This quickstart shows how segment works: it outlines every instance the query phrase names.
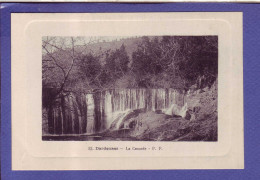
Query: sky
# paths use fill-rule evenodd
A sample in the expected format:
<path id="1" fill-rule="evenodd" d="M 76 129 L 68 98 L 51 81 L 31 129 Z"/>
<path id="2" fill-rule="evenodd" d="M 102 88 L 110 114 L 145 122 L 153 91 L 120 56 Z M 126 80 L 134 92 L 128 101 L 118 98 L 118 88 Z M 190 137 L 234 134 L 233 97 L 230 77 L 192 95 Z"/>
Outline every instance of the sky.
<path id="1" fill-rule="evenodd" d="M 134 37 L 138 37 L 136 36 L 91 36 L 87 37 L 72 37 L 76 39 L 76 44 L 74 45 L 82 45 L 90 43 L 94 43 L 106 41 L 107 42 L 117 40 L 128 38 Z M 58 44 L 62 41 L 64 42 L 65 39 L 65 44 L 69 45 L 71 42 L 71 37 L 60 37 L 56 36 L 55 38 Z M 45 36 L 41 38 L 43 39 L 41 40 L 47 40 L 47 38 L 54 38 L 54 36 Z"/>
<path id="2" fill-rule="evenodd" d="M 68 37 L 56 36 L 43 36 L 42 39 L 42 44 L 44 48 L 43 49 L 42 53 L 45 54 L 47 53 L 46 48 L 49 52 L 53 52 L 57 50 L 56 47 L 58 47 L 62 49 L 71 48 L 72 48 L 72 38 L 75 40 L 74 43 L 75 46 L 79 46 L 92 44 L 105 41 L 107 42 L 134 37 L 135 38 L 139 36 L 98 36 L 80 37 L 72 37 L 66 36 Z M 49 42 L 47 44 L 47 46 L 45 42 Z"/>

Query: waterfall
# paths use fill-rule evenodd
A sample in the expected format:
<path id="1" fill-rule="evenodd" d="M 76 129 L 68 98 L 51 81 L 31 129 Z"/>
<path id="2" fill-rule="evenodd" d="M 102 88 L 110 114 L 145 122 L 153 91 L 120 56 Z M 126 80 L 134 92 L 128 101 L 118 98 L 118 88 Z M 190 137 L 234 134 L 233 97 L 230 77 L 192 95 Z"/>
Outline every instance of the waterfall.
<path id="1" fill-rule="evenodd" d="M 169 108 L 164 110 L 163 112 L 168 115 L 176 115 L 180 116 L 184 118 L 186 114 L 187 108 L 188 110 L 187 105 L 187 104 L 186 102 L 184 106 L 179 106 L 175 104 L 172 104 Z"/>
<path id="2" fill-rule="evenodd" d="M 94 93 L 77 95 L 70 93 L 70 95 L 62 97 L 55 107 L 51 106 L 48 112 L 48 128 L 50 134 L 91 134 L 104 131 L 110 128 L 113 122 L 117 119 L 116 129 L 118 129 L 123 120 L 128 113 L 136 109 L 142 109 L 146 111 L 153 111 L 160 110 L 166 114 L 172 115 L 175 112 L 184 117 L 188 106 L 185 103 L 185 98 L 184 94 L 173 89 L 113 89 Z"/>
<path id="3" fill-rule="evenodd" d="M 94 127 L 94 101 L 93 94 L 88 94 L 86 95 L 87 111 L 87 128 L 86 132 L 92 134 L 90 133 L 94 133 L 95 132 Z"/>
<path id="4" fill-rule="evenodd" d="M 127 111 L 123 113 L 116 124 L 116 129 L 119 129 L 120 126 L 126 116 L 131 112 L 133 111 L 131 110 L 127 110 Z"/>
<path id="5" fill-rule="evenodd" d="M 100 93 L 101 94 L 100 98 L 94 99 L 101 102 L 95 102 L 95 107 L 88 108 L 88 112 L 94 112 L 91 108 L 95 108 L 95 113 L 99 113 L 100 115 L 96 116 L 95 121 L 102 122 L 102 127 L 97 128 L 93 128 L 87 131 L 88 133 L 106 130 L 109 129 L 114 120 L 118 120 L 116 127 L 118 128 L 126 115 L 133 110 L 138 109 L 144 109 L 148 111 L 162 110 L 162 112 L 168 112 L 169 115 L 173 104 L 177 107 L 183 107 L 184 105 L 184 95 L 181 93 L 173 89 L 114 89 L 112 90 L 107 90 Z M 92 94 L 86 99 L 93 99 Z M 180 111 L 182 110 L 182 115 L 185 110 L 181 108 Z M 96 122 L 96 126 L 100 126 L 100 124 Z"/>
<path id="6" fill-rule="evenodd" d="M 50 106 L 46 109 L 43 110 L 47 112 L 47 117 L 48 134 L 56 134 L 60 135 L 67 134 L 82 134 L 86 133 L 87 121 L 87 109 L 86 98 L 84 94 L 77 94 L 77 95 L 70 93 L 71 94 L 63 95 L 53 103 L 49 105 Z M 43 122 L 44 125 L 47 122 Z"/>

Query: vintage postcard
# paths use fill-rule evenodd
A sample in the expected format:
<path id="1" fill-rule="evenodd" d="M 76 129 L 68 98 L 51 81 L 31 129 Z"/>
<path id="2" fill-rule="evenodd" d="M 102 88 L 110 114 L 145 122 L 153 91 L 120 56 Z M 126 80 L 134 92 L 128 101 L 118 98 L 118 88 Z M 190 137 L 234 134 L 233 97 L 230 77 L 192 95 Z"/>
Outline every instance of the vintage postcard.
<path id="1" fill-rule="evenodd" d="M 204 13 L 110 13 L 78 14 L 40 14 L 20 13 L 12 14 L 12 170 L 80 170 L 133 169 L 238 169 L 244 168 L 243 127 L 243 71 L 242 48 L 242 13 Z"/>

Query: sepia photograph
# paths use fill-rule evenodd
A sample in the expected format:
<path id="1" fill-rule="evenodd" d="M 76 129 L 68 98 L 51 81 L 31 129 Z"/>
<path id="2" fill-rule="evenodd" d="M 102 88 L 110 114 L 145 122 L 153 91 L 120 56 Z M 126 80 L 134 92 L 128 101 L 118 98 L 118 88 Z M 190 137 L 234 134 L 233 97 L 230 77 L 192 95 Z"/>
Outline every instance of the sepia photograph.
<path id="1" fill-rule="evenodd" d="M 42 36 L 42 141 L 48 141 L 214 141 L 218 141 L 218 36 L 213 35 L 197 36 L 189 36 L 79 36 Z"/>

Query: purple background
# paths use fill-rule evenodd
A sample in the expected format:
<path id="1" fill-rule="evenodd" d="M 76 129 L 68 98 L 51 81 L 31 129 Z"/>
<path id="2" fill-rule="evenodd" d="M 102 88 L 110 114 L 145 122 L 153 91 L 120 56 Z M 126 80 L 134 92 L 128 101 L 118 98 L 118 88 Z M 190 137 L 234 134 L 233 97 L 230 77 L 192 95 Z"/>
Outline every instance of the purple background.
<path id="1" fill-rule="evenodd" d="M 259 82 L 260 73 L 260 4 L 206 3 L 167 3 L 149 4 L 95 3 L 48 3 L 44 4 L 36 3 L 3 3 L 1 9 L 1 67 L 2 77 L 1 91 L 2 107 L 1 112 L 2 116 L 1 133 L 1 169 L 2 179 L 23 180 L 65 180 L 114 179 L 169 179 L 173 179 L 184 180 L 188 179 L 209 180 L 218 180 L 222 179 L 229 180 L 242 180 L 240 179 L 255 180 L 260 179 L 260 145 L 259 141 L 260 135 L 260 113 L 259 109 L 260 99 L 257 93 L 260 92 L 260 80 Z M 55 12 L 73 12 L 77 13 L 90 12 L 190 12 L 188 11 L 222 12 L 229 11 L 243 12 L 243 25 L 244 67 L 244 119 L 245 141 L 245 170 L 181 170 L 127 171 L 12 171 L 11 168 L 11 46 L 10 27 L 11 13 L 36 12 L 34 13 Z"/>

